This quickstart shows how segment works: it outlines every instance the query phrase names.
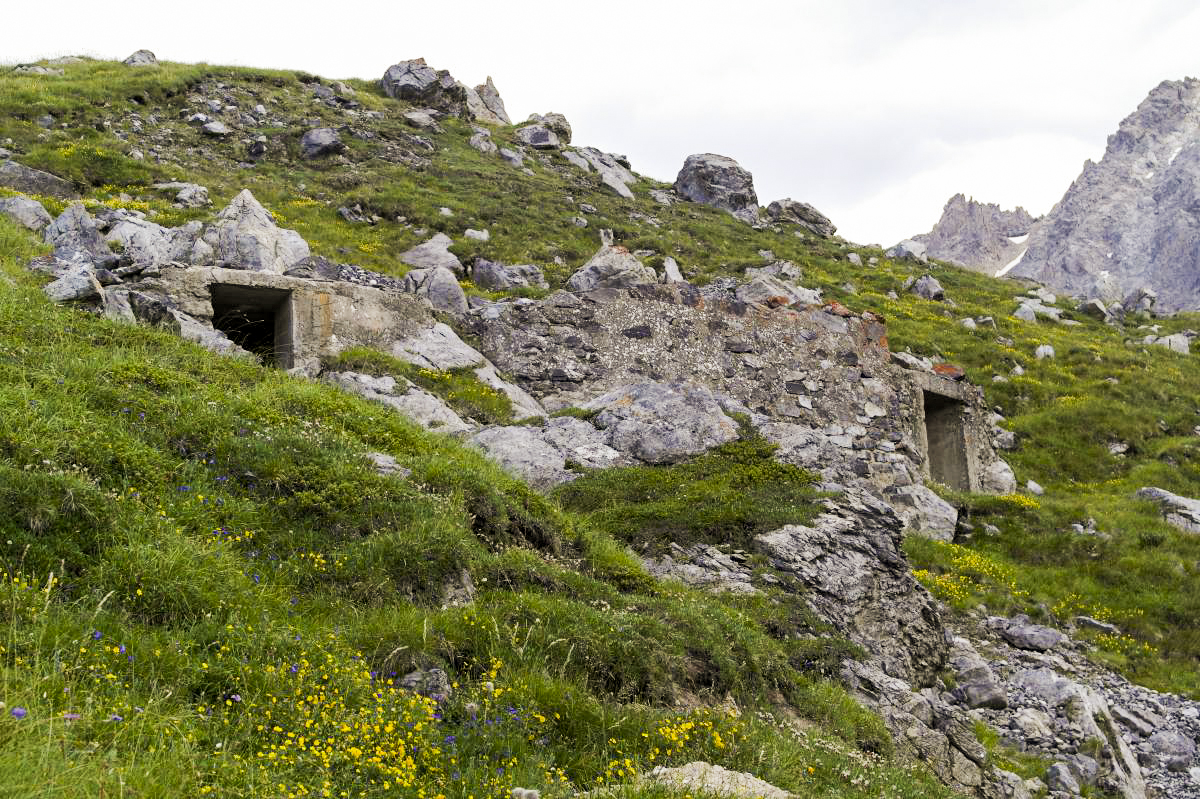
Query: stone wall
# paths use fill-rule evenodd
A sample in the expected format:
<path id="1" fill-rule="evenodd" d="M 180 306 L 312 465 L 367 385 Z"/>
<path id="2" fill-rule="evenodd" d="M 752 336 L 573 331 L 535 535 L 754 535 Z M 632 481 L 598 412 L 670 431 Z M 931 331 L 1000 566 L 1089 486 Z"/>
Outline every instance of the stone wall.
<path id="1" fill-rule="evenodd" d="M 891 362 L 884 321 L 869 313 L 856 315 L 838 305 L 791 310 L 712 299 L 684 283 L 598 290 L 582 294 L 558 292 L 540 302 L 526 300 L 473 312 L 466 324 L 479 341 L 481 351 L 550 409 L 581 405 L 602 392 L 634 382 L 684 380 L 701 383 L 743 405 L 770 439 L 805 452 L 795 460 L 805 466 L 834 466 L 833 475 L 864 480 L 878 491 L 929 479 L 929 444 L 925 428 L 924 391 L 961 403 L 966 489 L 983 490 L 982 474 L 994 459 L 986 408 L 978 388 L 930 373 L 905 369 Z"/>
<path id="2" fill-rule="evenodd" d="M 391 353 L 393 342 L 414 336 L 433 325 L 433 319 L 427 304 L 410 294 L 388 291 L 343 281 L 327 281 L 285 276 L 272 273 L 213 267 L 188 267 L 167 265 L 161 269 L 161 275 L 142 281 L 137 288 L 158 292 L 170 298 L 180 311 L 206 323 L 213 322 L 212 286 L 235 286 L 243 290 L 263 290 L 288 293 L 291 313 L 290 363 L 284 365 L 311 376 L 319 373 L 321 357 L 335 354 L 351 346 L 360 345 Z"/>

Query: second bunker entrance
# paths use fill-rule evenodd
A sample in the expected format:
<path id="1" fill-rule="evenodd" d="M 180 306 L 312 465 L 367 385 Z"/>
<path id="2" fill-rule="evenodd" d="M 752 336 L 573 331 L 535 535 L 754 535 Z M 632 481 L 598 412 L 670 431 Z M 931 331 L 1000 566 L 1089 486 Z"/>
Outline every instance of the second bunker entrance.
<path id="1" fill-rule="evenodd" d="M 965 491 L 970 490 L 970 482 L 963 403 L 950 397 L 923 390 L 925 431 L 930 479 L 955 490 Z"/>
<path id="2" fill-rule="evenodd" d="M 293 367 L 293 316 L 290 290 L 223 284 L 214 284 L 210 289 L 213 311 L 212 326 L 225 333 L 233 342 L 256 355 L 265 364 L 287 369 Z"/>

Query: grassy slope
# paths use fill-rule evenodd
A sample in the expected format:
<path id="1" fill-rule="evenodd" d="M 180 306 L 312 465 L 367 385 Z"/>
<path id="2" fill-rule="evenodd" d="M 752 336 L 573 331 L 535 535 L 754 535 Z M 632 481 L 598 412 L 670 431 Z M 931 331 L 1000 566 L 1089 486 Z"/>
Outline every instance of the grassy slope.
<path id="1" fill-rule="evenodd" d="M 172 728 L 192 760 L 166 756 L 159 765 L 197 763 L 182 779 L 200 780 L 217 757 L 194 714 L 198 696 L 219 699 L 195 659 L 220 639 L 216 618 L 261 625 L 238 655 L 253 664 L 283 663 L 297 624 L 309 641 L 339 625 L 345 643 L 381 669 L 390 657 L 451 663 L 467 683 L 500 657 L 533 698 L 571 696 L 574 724 L 561 731 L 579 785 L 601 776 L 608 747 L 590 726 L 598 717 L 645 719 L 613 701 L 659 701 L 676 689 L 754 693 L 789 680 L 784 648 L 745 614 L 764 612 L 651 589 L 607 535 L 502 477 L 472 456 L 327 390 L 216 360 L 150 332 L 118 328 L 44 306 L 10 264 L 28 251 L 27 239 L 4 228 L 9 260 L 5 336 L 5 413 L 16 414 L 0 455 L 17 491 L 6 496 L 13 543 L 4 563 L 43 579 L 61 561 L 76 568 L 36 622 L 10 628 L 47 631 L 42 641 L 26 641 L 23 668 L 60 669 L 47 659 L 76 640 L 110 612 L 115 636 L 161 639 L 175 666 L 135 680 L 119 701 L 149 703 L 154 691 L 172 692 L 138 746 Z M 917 267 L 883 260 L 879 267 L 852 267 L 839 244 L 749 229 L 720 212 L 685 204 L 664 208 L 649 198 L 650 180 L 635 186 L 636 200 L 622 201 L 554 156 L 530 160 L 531 178 L 467 147 L 468 126 L 447 122 L 428 169 L 414 170 L 372 157 L 385 141 L 404 143 L 409 132 L 394 117 L 354 123 L 379 137 L 372 143 L 347 136 L 349 165 L 313 164 L 297 159 L 300 122 L 268 130 L 272 154 L 254 170 L 239 169 L 240 142 L 208 143 L 176 118 L 189 90 L 220 81 L 296 119 L 345 121 L 312 101 L 295 73 L 173 65 L 145 71 L 91 62 L 67 67 L 67 78 L 0 77 L 0 140 L 11 136 L 23 161 L 69 176 L 96 201 L 156 211 L 167 225 L 206 214 L 171 210 L 168 198 L 145 187 L 156 179 L 189 179 L 208 185 L 218 206 L 246 185 L 321 254 L 399 275 L 395 254 L 423 238 L 416 230 L 489 228 L 492 241 L 459 244 L 460 254 L 539 263 L 556 286 L 595 248 L 595 227 L 612 227 L 624 244 L 674 256 L 697 280 L 741 272 L 765 247 L 805 268 L 804 282 L 853 307 L 885 315 L 894 347 L 960 362 L 1021 436 L 1021 450 L 1009 456 L 1021 482 L 1032 477 L 1048 489 L 1042 499 L 959 497 L 979 531 L 989 521 L 1001 530 L 958 549 L 913 542 L 911 551 L 934 590 L 961 608 L 982 600 L 995 610 L 1023 609 L 1063 619 L 1078 611 L 1110 617 L 1133 637 L 1099 641 L 1098 654 L 1152 685 L 1196 692 L 1200 643 L 1190 621 L 1200 615 L 1199 542 L 1164 525 L 1153 508 L 1130 497 L 1143 484 L 1200 496 L 1195 427 L 1200 378 L 1193 359 L 1130 342 L 1142 332 L 1121 333 L 1085 319 L 1077 329 L 1011 320 L 1017 286 L 948 267 L 932 267 L 958 308 L 922 301 L 900 290 Z M 422 591 L 461 563 L 488 577 L 475 626 L 461 612 L 421 609 Z M 103 122 L 126 128 L 124 112 L 155 113 L 172 131 L 174 163 L 136 162 Z M 690 649 L 682 632 L 704 622 L 699 640 L 722 641 L 731 626 L 755 637 L 752 670 Z M 418 488 L 378 481 L 352 453 L 368 448 L 390 451 L 417 468 Z M 57 724 L 36 760 L 55 770 L 79 754 L 63 742 L 93 739 Z M 410 224 L 350 225 L 335 215 L 349 201 Z M 12 659 L 3 702 L 32 701 L 30 676 L 12 677 Z M 256 532 L 255 543 L 207 540 L 223 522 Z M 1074 537 L 1063 530 L 1091 515 L 1112 541 Z M 366 83 L 355 83 L 363 106 L 394 112 L 398 107 Z M 78 766 L 100 780 L 111 731 Z M 162 580 L 148 614 L 129 575 Z M 569 224 L 578 207 L 566 198 L 598 207 L 587 230 Z M 957 318 L 994 315 L 1000 329 L 967 331 Z M 387 499 L 399 491 L 411 513 L 361 490 L 364 481 Z M 142 411 L 178 429 L 172 437 L 137 419 Z M 1039 342 L 1057 347 L 1053 362 L 1032 359 Z M 68 127 L 44 131 L 34 121 L 46 112 Z M 1194 316 L 1162 321 L 1167 331 L 1198 325 Z M 1110 438 L 1132 444 L 1124 458 L 1107 454 Z M 799 679 L 797 700 L 815 707 L 814 691 Z M 29 757 L 29 750 L 8 737 L 5 756 Z M 1026 376 L 992 383 L 1017 363 Z M 124 737 L 115 760 L 126 764 L 131 740 Z M 854 739 L 855 725 L 844 718 L 836 725 Z M 131 487 L 140 492 L 133 501 L 114 497 Z M 657 216 L 661 228 L 630 215 Z M 594 640 L 581 649 L 559 641 Z M 640 659 L 659 650 L 663 662 Z M 38 421 L 39 406 L 56 412 Z"/>

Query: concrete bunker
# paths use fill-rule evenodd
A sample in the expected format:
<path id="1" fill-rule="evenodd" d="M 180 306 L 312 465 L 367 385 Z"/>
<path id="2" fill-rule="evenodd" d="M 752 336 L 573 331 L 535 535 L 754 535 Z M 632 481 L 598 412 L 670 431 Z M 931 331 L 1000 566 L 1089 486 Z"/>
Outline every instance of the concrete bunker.
<path id="1" fill-rule="evenodd" d="M 287 369 L 293 366 L 295 345 L 292 292 L 286 289 L 230 284 L 211 284 L 210 289 L 213 327 L 223 332 L 235 343 L 259 357 L 265 364 Z"/>
<path id="2" fill-rule="evenodd" d="M 955 490 L 970 491 L 972 486 L 966 431 L 966 404 L 956 398 L 922 389 L 923 421 L 922 429 L 930 479 Z"/>

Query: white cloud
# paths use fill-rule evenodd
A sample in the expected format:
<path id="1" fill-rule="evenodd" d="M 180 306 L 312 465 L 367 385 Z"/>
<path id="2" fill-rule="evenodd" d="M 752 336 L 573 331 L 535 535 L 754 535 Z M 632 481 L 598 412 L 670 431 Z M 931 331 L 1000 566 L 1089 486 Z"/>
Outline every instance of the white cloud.
<path id="1" fill-rule="evenodd" d="M 187 6 L 132 0 L 116 8 L 86 0 L 60 0 L 48 25 L 44 9 L 25 3 L 6 10 L 0 50 L 9 61 L 80 52 L 115 58 L 147 46 L 164 59 L 304 69 L 331 77 L 375 77 L 396 60 L 420 56 L 471 84 L 493 75 L 514 119 L 535 111 L 559 110 L 571 119 L 578 141 L 626 153 L 638 170 L 669 181 L 690 152 L 713 151 L 733 156 L 754 172 L 762 202 L 788 195 L 811 202 L 829 214 L 849 238 L 886 244 L 931 227 L 947 198 L 958 191 L 1043 214 L 1062 195 L 1085 158 L 1099 158 L 1106 137 L 1159 80 L 1182 78 L 1194 65 L 1194 42 L 1200 39 L 1200 9 L 1188 0 L 1015 0 L 1003 3 L 968 0 L 789 2 L 696 0 L 687 4 L 622 0 L 599 4 L 466 2 L 254 2 L 219 0 Z"/>

